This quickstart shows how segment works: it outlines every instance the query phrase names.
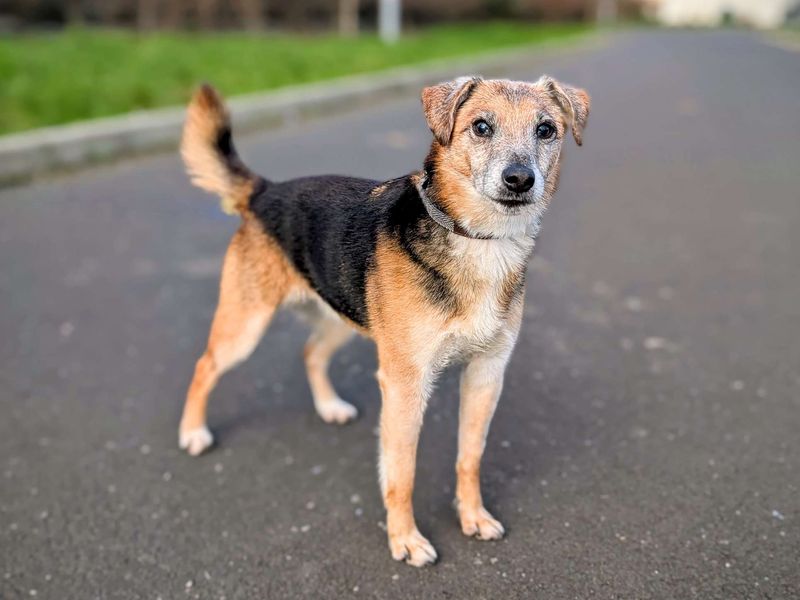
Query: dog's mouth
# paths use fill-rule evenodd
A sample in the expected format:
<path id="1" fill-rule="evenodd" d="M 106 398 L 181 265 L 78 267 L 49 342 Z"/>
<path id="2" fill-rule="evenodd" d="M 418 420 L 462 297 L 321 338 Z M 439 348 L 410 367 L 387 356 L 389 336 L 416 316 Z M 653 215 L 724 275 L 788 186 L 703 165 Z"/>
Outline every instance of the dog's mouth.
<path id="1" fill-rule="evenodd" d="M 500 205 L 507 208 L 520 208 L 534 203 L 534 199 L 532 197 L 516 196 L 509 196 L 505 197 L 494 197 L 490 199 Z"/>

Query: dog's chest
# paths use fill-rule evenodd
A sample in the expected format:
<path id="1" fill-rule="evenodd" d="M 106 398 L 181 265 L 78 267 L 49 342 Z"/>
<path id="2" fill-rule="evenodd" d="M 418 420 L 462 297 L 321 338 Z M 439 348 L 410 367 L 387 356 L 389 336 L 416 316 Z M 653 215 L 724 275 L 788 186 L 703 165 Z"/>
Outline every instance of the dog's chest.
<path id="1" fill-rule="evenodd" d="M 507 329 L 511 306 L 521 289 L 527 260 L 533 246 L 533 240 L 494 240 L 487 244 L 485 240 L 463 239 L 454 244 L 453 255 L 458 258 L 458 269 L 454 274 L 460 309 L 447 323 L 443 331 L 444 336 L 441 350 L 443 355 L 454 355 L 479 351 L 491 345 L 499 335 Z"/>

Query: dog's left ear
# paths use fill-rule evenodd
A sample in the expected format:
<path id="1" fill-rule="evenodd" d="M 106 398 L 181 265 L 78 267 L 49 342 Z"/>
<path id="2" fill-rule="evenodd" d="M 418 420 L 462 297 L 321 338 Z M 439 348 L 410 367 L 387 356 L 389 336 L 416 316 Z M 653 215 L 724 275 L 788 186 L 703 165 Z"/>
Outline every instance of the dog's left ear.
<path id="1" fill-rule="evenodd" d="M 590 97 L 585 90 L 562 84 L 551 77 L 544 75 L 537 82 L 561 107 L 570 122 L 574 139 L 578 146 L 582 145 L 582 135 L 589 115 L 590 103 Z"/>
<path id="2" fill-rule="evenodd" d="M 421 95 L 424 113 L 429 127 L 436 139 L 441 145 L 446 146 L 450 143 L 458 110 L 466 101 L 474 89 L 483 78 L 475 76 L 461 78 L 424 88 Z"/>

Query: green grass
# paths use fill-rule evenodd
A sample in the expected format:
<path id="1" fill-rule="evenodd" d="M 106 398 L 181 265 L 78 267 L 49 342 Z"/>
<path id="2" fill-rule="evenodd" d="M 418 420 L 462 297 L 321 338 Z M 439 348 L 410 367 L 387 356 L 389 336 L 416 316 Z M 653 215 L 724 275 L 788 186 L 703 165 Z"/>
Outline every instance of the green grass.
<path id="1" fill-rule="evenodd" d="M 212 82 L 228 95 L 257 91 L 397 66 L 531 43 L 575 37 L 588 30 L 582 25 L 539 25 L 494 23 L 437 27 L 408 34 L 395 46 L 386 46 L 370 34 L 346 40 L 332 35 L 265 34 L 260 36 L 241 33 L 230 34 L 166 33 L 139 34 L 125 31 L 72 30 L 49 34 L 13 35 L 0 38 L 0 134 L 10 132 L 186 102 L 190 92 L 200 80 Z"/>

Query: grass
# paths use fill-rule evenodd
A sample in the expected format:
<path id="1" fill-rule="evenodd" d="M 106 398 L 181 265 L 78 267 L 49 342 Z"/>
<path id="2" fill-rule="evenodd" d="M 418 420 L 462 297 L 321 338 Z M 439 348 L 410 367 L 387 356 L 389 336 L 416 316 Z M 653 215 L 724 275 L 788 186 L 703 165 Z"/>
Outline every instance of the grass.
<path id="1" fill-rule="evenodd" d="M 0 40 L 0 134 L 145 109 L 184 103 L 198 81 L 211 81 L 227 95 L 251 92 L 431 60 L 471 54 L 525 44 L 576 37 L 588 29 L 578 24 L 544 25 L 491 23 L 436 27 L 405 35 L 397 45 L 385 46 L 372 34 L 350 39 L 330 35 L 266 34 L 133 33 L 124 31 L 72 30 L 57 33 L 3 36 Z"/>

